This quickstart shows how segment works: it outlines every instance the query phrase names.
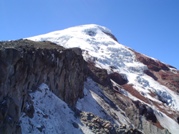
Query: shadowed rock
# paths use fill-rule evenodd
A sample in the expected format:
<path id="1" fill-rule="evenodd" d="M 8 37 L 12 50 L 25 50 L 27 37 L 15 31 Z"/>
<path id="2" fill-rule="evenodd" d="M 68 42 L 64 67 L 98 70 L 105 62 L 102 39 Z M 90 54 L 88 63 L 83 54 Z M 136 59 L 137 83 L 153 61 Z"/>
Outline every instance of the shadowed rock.
<path id="1" fill-rule="evenodd" d="M 110 79 L 111 79 L 115 82 L 120 85 L 123 85 L 127 83 L 128 82 L 127 77 L 126 77 L 123 75 L 116 72 L 109 74 Z"/>
<path id="2" fill-rule="evenodd" d="M 76 48 L 74 49 L 65 49 L 62 47 L 46 41 L 42 42 L 35 42 L 27 40 L 17 40 L 19 41 L 0 42 L 0 106 L 1 104 L 0 113 L 0 133 L 21 133 L 19 125 L 19 119 L 21 112 L 25 112 L 28 116 L 32 118 L 34 110 L 32 101 L 29 97 L 29 93 L 37 89 L 40 84 L 46 83 L 52 91 L 54 93 L 63 100 L 73 109 L 76 103 L 77 99 L 83 97 L 83 85 L 85 78 L 84 71 L 86 67 L 85 61 L 84 61 L 80 50 Z"/>

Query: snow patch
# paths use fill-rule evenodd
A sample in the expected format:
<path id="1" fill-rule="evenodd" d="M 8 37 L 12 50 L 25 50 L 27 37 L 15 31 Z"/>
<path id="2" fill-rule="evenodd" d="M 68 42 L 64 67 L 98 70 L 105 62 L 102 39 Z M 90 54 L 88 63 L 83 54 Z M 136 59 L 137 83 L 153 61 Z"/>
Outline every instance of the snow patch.
<path id="1" fill-rule="evenodd" d="M 170 118 L 166 115 L 165 114 L 158 111 L 156 111 L 155 114 L 158 120 L 163 127 L 168 129 L 171 134 L 178 134 L 179 132 L 179 127 L 178 123 L 174 121 L 174 120 Z"/>
<path id="2" fill-rule="evenodd" d="M 77 134 L 88 133 L 90 130 L 81 123 L 78 119 L 74 117 L 74 112 L 69 108 L 67 104 L 52 93 L 47 85 L 43 83 L 39 87 L 35 92 L 30 94 L 31 97 L 34 104 L 34 107 L 35 111 L 33 117 L 34 118 L 29 118 L 24 112 L 20 118 L 22 131 L 23 134 L 31 133 L 34 134 L 39 134 L 43 133 L 48 134 Z M 79 128 L 77 128 L 72 124 L 78 124 Z"/>

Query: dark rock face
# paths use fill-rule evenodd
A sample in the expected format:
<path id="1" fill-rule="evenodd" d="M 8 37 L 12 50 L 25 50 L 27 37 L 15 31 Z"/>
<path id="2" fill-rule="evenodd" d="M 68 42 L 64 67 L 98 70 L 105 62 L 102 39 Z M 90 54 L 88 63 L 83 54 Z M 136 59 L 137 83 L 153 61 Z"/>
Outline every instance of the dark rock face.
<path id="1" fill-rule="evenodd" d="M 139 114 L 146 117 L 146 120 L 150 120 L 154 123 L 157 123 L 157 119 L 154 113 L 152 108 L 151 108 L 146 105 L 145 105 L 138 101 L 134 102 L 134 103 L 139 110 Z"/>
<path id="2" fill-rule="evenodd" d="M 88 63 L 88 76 L 90 77 L 96 82 L 106 87 L 107 86 L 112 87 L 112 83 L 111 83 L 109 75 L 108 76 L 107 70 L 98 68 L 99 67 L 94 67 L 96 66 L 91 63 Z"/>
<path id="3" fill-rule="evenodd" d="M 117 83 L 117 84 L 122 85 L 126 84 L 128 81 L 126 77 L 121 74 L 120 74 L 116 72 L 109 74 L 110 79 L 111 79 Z"/>
<path id="4" fill-rule="evenodd" d="M 144 73 L 151 77 L 155 80 L 159 80 L 158 79 L 150 70 L 144 70 Z"/>
<path id="5" fill-rule="evenodd" d="M 19 124 L 19 119 L 21 112 L 25 112 L 29 117 L 33 117 L 34 108 L 30 97 L 29 93 L 34 91 L 34 90 L 38 89 L 39 84 L 46 83 L 54 93 L 67 103 L 72 109 L 76 103 L 76 102 L 79 97 L 83 97 L 83 85 L 85 78 L 84 72 L 86 69 L 86 65 L 84 60 L 79 49 L 66 49 L 66 50 L 62 47 L 49 42 L 36 42 L 25 40 L 17 40 L 19 41 L 0 42 L 0 133 L 22 133 Z"/>
<path id="6" fill-rule="evenodd" d="M 174 73 L 170 71 L 165 71 L 167 72 L 161 71 L 157 73 L 154 74 L 158 77 L 158 80 L 159 82 L 167 87 L 172 90 L 176 92 L 177 93 L 179 93 L 179 72 Z"/>
<path id="7" fill-rule="evenodd" d="M 118 42 L 117 38 L 112 34 L 107 32 L 103 31 L 104 33 L 113 39 Z"/>

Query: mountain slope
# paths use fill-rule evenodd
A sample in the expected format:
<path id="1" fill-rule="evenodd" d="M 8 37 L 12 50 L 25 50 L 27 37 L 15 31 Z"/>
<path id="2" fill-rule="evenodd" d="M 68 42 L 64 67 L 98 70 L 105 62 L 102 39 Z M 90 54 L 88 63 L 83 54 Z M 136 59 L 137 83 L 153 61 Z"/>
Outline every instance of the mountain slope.
<path id="1" fill-rule="evenodd" d="M 108 107 L 111 107 L 110 102 L 106 101 L 109 99 L 111 101 L 110 95 L 105 99 L 104 94 L 114 94 L 115 97 L 124 103 L 127 103 L 124 101 L 130 101 L 130 105 L 135 105 L 135 108 L 139 110 L 139 119 L 135 120 L 146 120 L 144 121 L 158 128 L 155 129 L 165 130 L 162 128 L 166 128 L 169 132 L 174 134 L 179 132 L 179 126 L 176 119 L 179 119 L 179 105 L 178 84 L 179 74 L 178 70 L 155 59 L 140 54 L 117 42 L 117 40 L 110 30 L 104 27 L 92 24 L 90 25 L 86 25 L 74 27 L 37 36 L 28 38 L 29 39 L 35 41 L 50 41 L 62 46 L 66 48 L 78 47 L 82 49 L 82 53 L 84 58 L 87 62 L 89 67 L 92 72 L 87 81 L 85 85 L 84 90 L 86 96 L 78 101 L 77 106 L 79 110 L 90 112 L 102 118 L 111 118 L 111 113 L 114 113 L 120 121 L 116 119 L 111 119 L 119 125 L 124 124 L 128 126 L 132 124 L 146 133 L 148 130 L 147 126 L 140 127 L 135 124 L 135 121 L 131 121 L 132 117 L 128 119 L 120 113 L 125 113 L 125 108 L 121 108 L 118 102 L 112 102 L 116 105 L 120 107 L 115 110 Z M 152 123 L 150 117 L 147 117 L 151 110 L 151 114 L 152 118 L 156 118 Z M 102 70 L 106 70 L 106 74 L 103 71 L 100 77 L 96 75 Z M 96 89 L 95 82 L 101 86 Z M 100 80 L 101 77 L 105 77 L 104 80 Z M 108 82 L 107 88 L 105 84 L 107 80 Z M 110 91 L 104 91 L 105 87 Z M 100 110 L 104 110 L 104 113 L 99 112 Z M 167 78 L 169 74 L 171 79 Z M 92 83 L 94 87 L 90 87 Z M 89 101 L 91 97 L 93 100 Z M 123 119 L 122 123 L 120 119 Z M 142 123 L 143 126 L 146 123 Z M 174 79 L 173 81 L 170 80 Z"/>
<path id="2" fill-rule="evenodd" d="M 5 42 L 0 42 L 0 98 L 0 133 L 52 133 L 56 134 L 63 133 L 94 133 L 119 134 L 117 133 L 139 134 L 143 133 L 148 134 L 178 134 L 179 130 L 179 72 L 176 68 L 139 53 L 119 43 L 110 30 L 102 26 L 92 24 L 74 27 L 37 36 L 28 38 L 24 40 Z"/>

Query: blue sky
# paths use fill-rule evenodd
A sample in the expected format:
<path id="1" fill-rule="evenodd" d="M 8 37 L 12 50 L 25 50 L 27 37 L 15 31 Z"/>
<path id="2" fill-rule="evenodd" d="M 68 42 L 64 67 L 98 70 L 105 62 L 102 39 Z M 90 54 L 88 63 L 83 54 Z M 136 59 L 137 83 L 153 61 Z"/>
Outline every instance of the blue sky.
<path id="1" fill-rule="evenodd" d="M 137 51 L 147 55 L 151 56 L 176 67 L 179 69 L 179 59 L 178 61 L 179 53 L 179 0 L 28 0 L 0 0 L 0 40 L 13 40 L 37 35 L 42 34 L 53 31 L 67 28 L 73 26 L 87 24 L 97 24 L 102 25 L 109 28 L 118 39 L 119 42 L 127 46 L 132 48 Z"/>

